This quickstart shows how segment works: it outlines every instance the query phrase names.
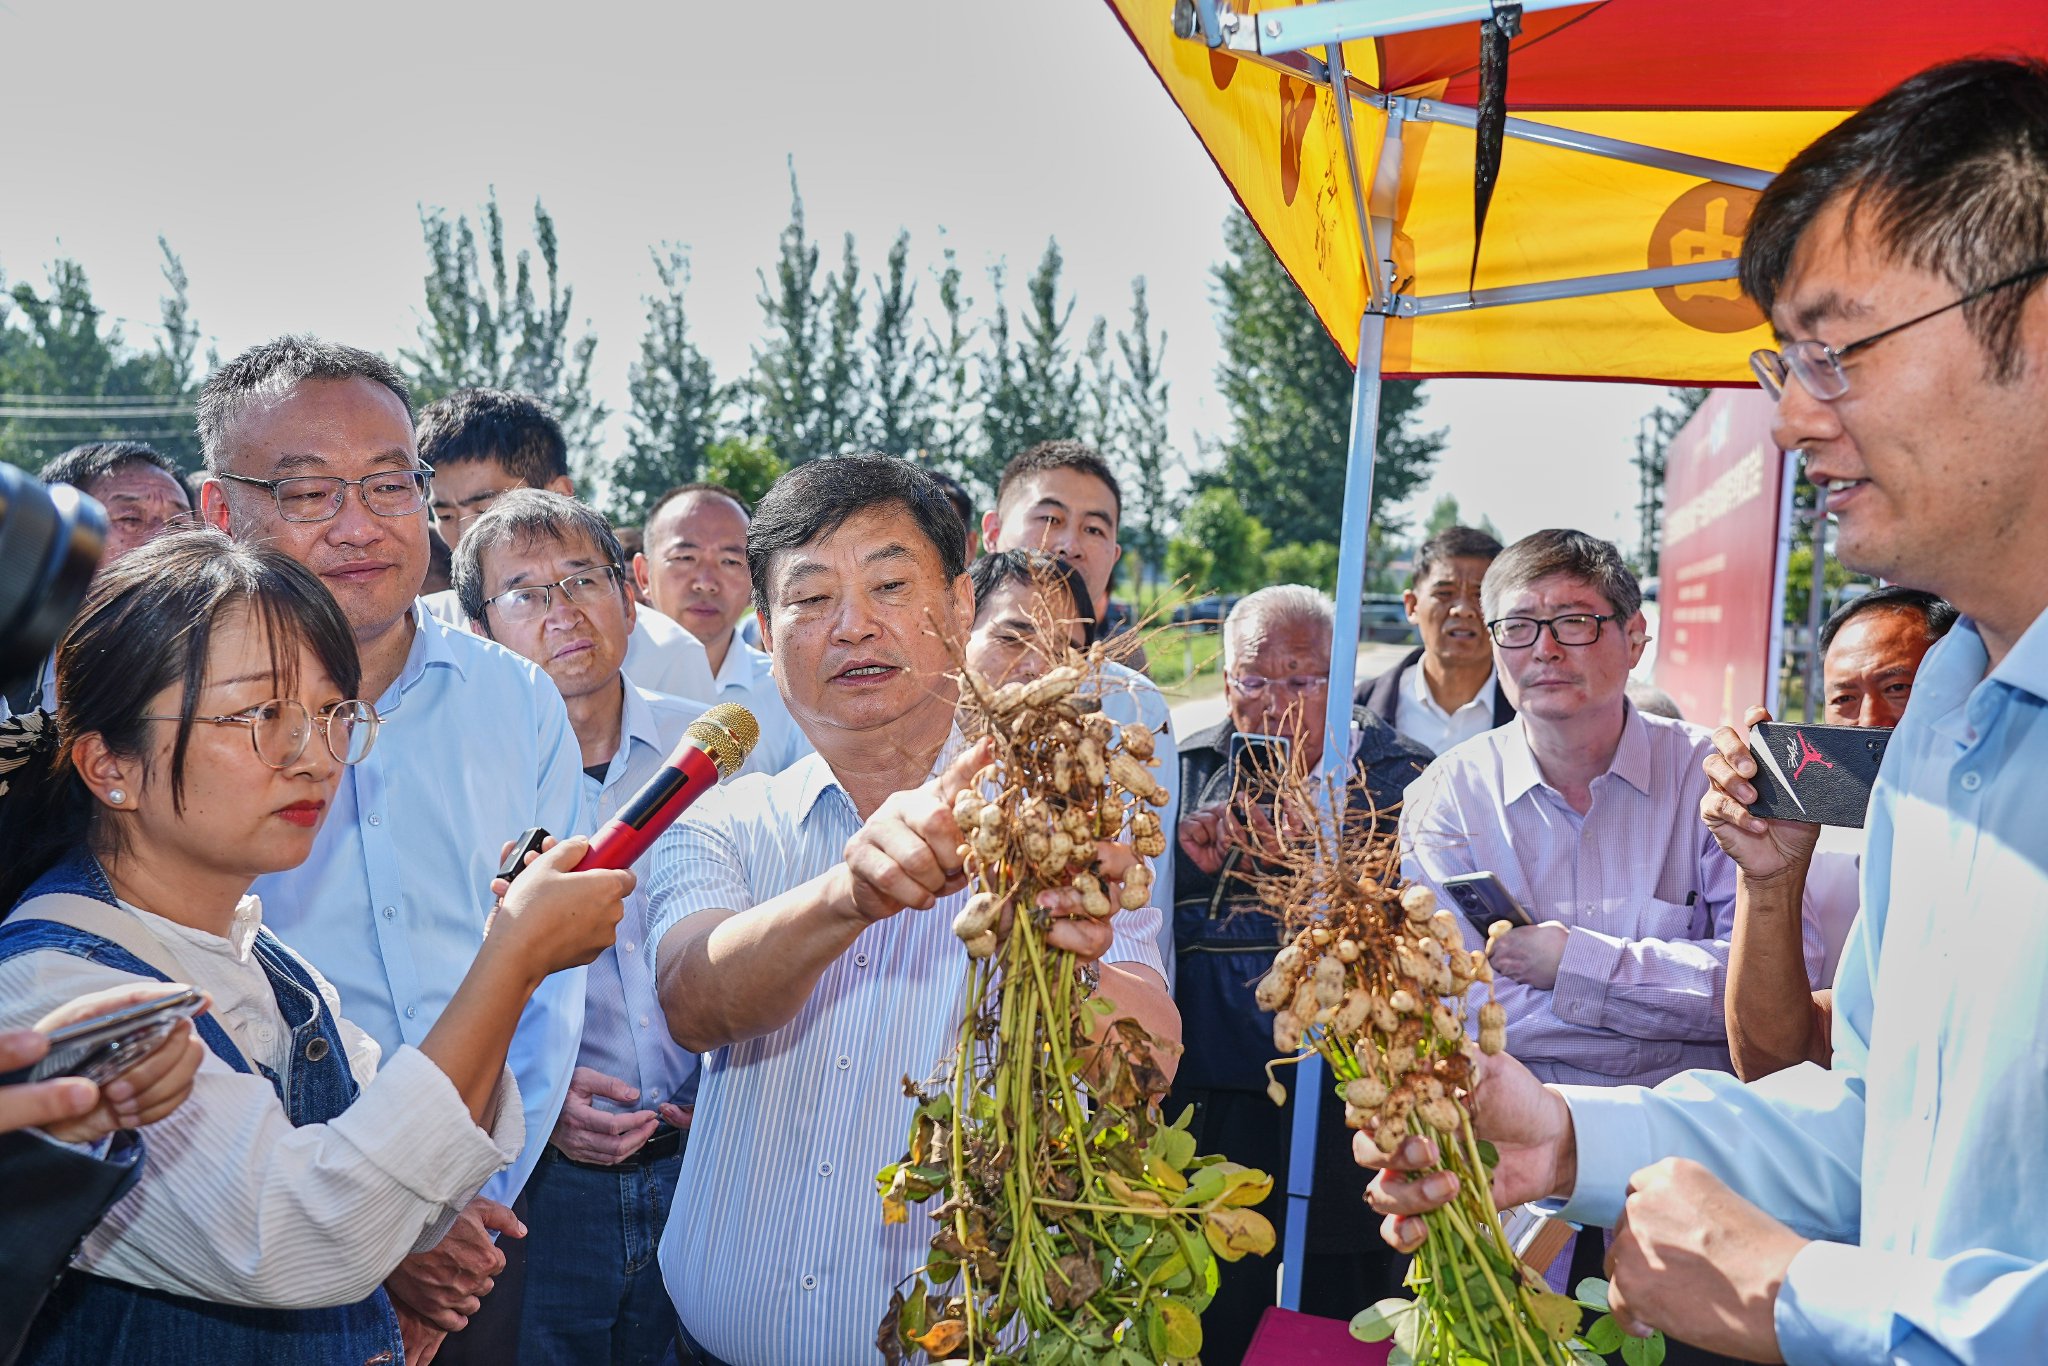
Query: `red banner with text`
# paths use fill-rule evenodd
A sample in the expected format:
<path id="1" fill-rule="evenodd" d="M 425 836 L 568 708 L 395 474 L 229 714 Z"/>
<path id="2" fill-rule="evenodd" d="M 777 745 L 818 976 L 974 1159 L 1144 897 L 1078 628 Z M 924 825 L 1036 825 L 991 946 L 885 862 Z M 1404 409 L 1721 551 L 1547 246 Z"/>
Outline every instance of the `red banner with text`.
<path id="1" fill-rule="evenodd" d="M 1770 701 L 1780 645 L 1777 623 L 1782 610 L 1784 485 L 1787 458 L 1771 438 L 1772 403 L 1758 390 L 1717 389 L 1670 442 L 1665 470 L 1656 682 L 1675 699 L 1687 720 L 1709 726 L 1730 723 L 1749 706 Z"/>

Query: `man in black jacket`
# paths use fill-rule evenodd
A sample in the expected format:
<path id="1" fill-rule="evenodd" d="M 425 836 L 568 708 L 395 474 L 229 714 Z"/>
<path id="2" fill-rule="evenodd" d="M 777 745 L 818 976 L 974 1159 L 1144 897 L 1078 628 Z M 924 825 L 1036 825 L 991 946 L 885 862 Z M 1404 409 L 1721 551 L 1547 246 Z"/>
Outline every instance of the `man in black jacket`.
<path id="1" fill-rule="evenodd" d="M 1258 1008 L 1252 991 L 1281 943 L 1280 929 L 1242 873 L 1252 861 L 1244 826 L 1265 824 L 1258 783 L 1281 763 L 1269 742 L 1242 738 L 1279 736 L 1287 740 L 1287 768 L 1313 774 L 1323 746 L 1333 610 L 1329 597 L 1302 585 L 1280 585 L 1250 594 L 1233 609 L 1222 628 L 1228 719 L 1185 740 L 1180 753 L 1183 802 L 1175 885 L 1176 997 L 1184 1024 L 1185 1050 L 1165 1114 L 1197 1105 L 1193 1131 L 1202 1152 L 1216 1152 L 1274 1176 L 1274 1192 L 1258 1209 L 1283 1231 L 1293 1098 L 1277 1110 L 1268 1097 L 1265 1063 L 1273 1057 L 1272 1014 Z M 1353 1164 L 1340 1106 L 1327 1096 L 1321 1108 L 1301 1307 L 1305 1312 L 1345 1319 L 1381 1297 L 1398 1293 L 1403 1259 L 1389 1256 L 1356 1233 L 1366 1175 Z M 1203 1361 L 1223 1366 L 1240 1360 L 1265 1308 L 1275 1302 L 1272 1258 L 1219 1264 L 1219 1292 L 1203 1316 Z M 1353 804 L 1371 803 L 1384 830 L 1394 828 L 1391 809 L 1431 757 L 1367 711 L 1353 710 L 1353 772 L 1365 781 Z"/>
<path id="2" fill-rule="evenodd" d="M 1401 735 L 1434 754 L 1513 719 L 1516 711 L 1495 680 L 1491 647 L 1480 606 L 1480 584 L 1489 565 L 1503 548 L 1493 535 L 1455 525 L 1432 536 L 1417 551 L 1410 589 L 1403 594 L 1408 620 L 1417 627 L 1423 644 L 1386 672 L 1359 685 L 1355 700 L 1395 728 Z"/>

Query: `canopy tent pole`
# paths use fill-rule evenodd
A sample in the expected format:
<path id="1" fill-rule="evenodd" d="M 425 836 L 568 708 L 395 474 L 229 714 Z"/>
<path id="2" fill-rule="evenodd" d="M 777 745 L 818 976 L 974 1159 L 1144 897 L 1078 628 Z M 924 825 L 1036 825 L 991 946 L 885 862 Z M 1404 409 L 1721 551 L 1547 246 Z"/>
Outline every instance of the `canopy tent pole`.
<path id="1" fill-rule="evenodd" d="M 1361 317 L 1343 501 L 1323 749 L 1317 778 L 1329 808 L 1323 814 L 1335 830 L 1342 817 L 1350 784 L 1351 721 L 1377 444 L 1384 329 L 1391 298 L 1380 291 L 1393 278 L 1392 233 L 1401 174 L 1403 111 L 1390 109 L 1368 207 L 1362 207 L 1362 232 L 1369 232 L 1368 275 L 1376 296 Z M 1281 1307 L 1299 1311 L 1310 1197 L 1314 1183 L 1316 1141 L 1326 1076 L 1319 1055 L 1312 1052 L 1297 1068 L 1286 1195 L 1287 1203 L 1280 1299 Z M 1340 116 L 1340 128 L 1355 178 L 1358 165 L 1350 119 Z M 1342 75 L 1341 51 L 1330 49 L 1332 68 Z"/>
<path id="2" fill-rule="evenodd" d="M 1331 0 L 1256 13 L 1243 13 L 1230 8 L 1227 0 L 1178 0 L 1175 29 L 1185 38 L 1199 34 L 1209 47 L 1275 55 L 1346 42 L 1491 19 L 1500 5 L 1494 0 Z M 1582 5 L 1586 0 L 1516 0 L 1526 13 Z"/>

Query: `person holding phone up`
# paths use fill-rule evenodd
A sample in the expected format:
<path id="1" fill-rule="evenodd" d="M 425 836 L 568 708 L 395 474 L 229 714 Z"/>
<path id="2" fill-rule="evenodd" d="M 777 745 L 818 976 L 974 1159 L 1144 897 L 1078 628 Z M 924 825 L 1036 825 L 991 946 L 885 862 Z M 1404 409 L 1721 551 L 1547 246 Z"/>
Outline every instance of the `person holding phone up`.
<path id="1" fill-rule="evenodd" d="M 46 752 L 16 771 L 0 819 L 11 858 L 0 883 L 0 1030 L 36 1020 L 78 993 L 175 978 L 205 990 L 213 1008 L 197 1022 L 206 1049 L 185 1104 L 145 1124 L 146 1170 L 85 1242 L 27 1338 L 24 1362 L 260 1361 L 273 1365 L 405 1360 L 397 1318 L 380 1283 L 409 1251 L 433 1243 L 484 1181 L 520 1151 L 524 1123 L 505 1053 L 522 1006 L 548 974 L 589 961 L 611 942 L 630 873 L 569 871 L 587 846 L 574 840 L 545 851 L 500 903 L 473 966 L 423 1045 L 380 1061 L 376 1045 L 343 1018 L 331 986 L 267 930 L 250 882 L 305 859 L 342 772 L 375 742 L 377 713 L 355 697 L 361 670 L 347 621 L 317 577 L 280 553 L 239 547 L 215 531 L 185 531 L 141 549 L 99 577 L 57 658 L 61 705 Z M 61 1125 L 48 1131 L 58 1139 L 93 1136 Z"/>

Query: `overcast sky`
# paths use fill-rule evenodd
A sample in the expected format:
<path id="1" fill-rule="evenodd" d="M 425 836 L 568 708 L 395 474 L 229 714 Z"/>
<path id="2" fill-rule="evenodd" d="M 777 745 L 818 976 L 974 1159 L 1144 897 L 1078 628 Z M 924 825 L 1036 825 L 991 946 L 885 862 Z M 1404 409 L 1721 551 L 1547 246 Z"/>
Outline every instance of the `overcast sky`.
<path id="1" fill-rule="evenodd" d="M 516 244 L 526 244 L 536 195 L 556 218 L 577 309 L 598 331 L 598 395 L 620 411 L 652 281 L 649 245 L 675 239 L 692 251 L 692 325 L 724 378 L 743 368 L 761 326 L 756 272 L 769 264 L 788 211 L 786 158 L 794 157 L 811 225 L 835 262 L 839 234 L 852 231 L 872 272 L 901 226 L 921 267 L 956 246 L 978 305 L 987 303 L 986 265 L 1006 257 L 1018 285 L 1056 234 L 1077 300 L 1076 345 L 1097 312 L 1123 323 L 1132 276 L 1148 276 L 1155 321 L 1168 331 L 1174 430 L 1190 457 L 1227 422 L 1211 391 L 1218 350 L 1208 278 L 1231 199 L 1200 146 L 1101 0 L 897 0 L 889 5 L 700 3 L 286 5 L 0 0 L 0 125 L 9 131 L 0 173 L 0 272 L 40 286 L 45 265 L 61 254 L 85 264 L 102 308 L 130 320 L 129 340 L 146 343 L 161 291 L 155 237 L 162 232 L 186 261 L 195 315 L 224 355 L 283 330 L 304 330 L 390 352 L 414 339 L 422 305 L 419 205 L 473 212 L 495 185 Z M 1449 429 L 1450 445 L 1417 511 L 1446 491 L 1511 535 L 1565 523 L 1633 542 L 1632 433 L 1661 390 L 1617 385 L 1460 381 L 1432 383 L 1426 421 Z"/>

